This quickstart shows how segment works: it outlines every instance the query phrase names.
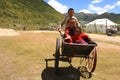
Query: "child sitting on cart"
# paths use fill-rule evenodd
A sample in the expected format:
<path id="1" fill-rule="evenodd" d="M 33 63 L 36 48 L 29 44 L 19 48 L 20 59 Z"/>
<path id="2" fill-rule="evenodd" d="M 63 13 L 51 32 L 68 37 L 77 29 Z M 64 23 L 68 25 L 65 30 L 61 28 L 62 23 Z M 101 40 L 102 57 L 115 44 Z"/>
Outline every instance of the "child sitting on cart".
<path id="1" fill-rule="evenodd" d="M 76 27 L 74 26 L 75 22 L 74 19 L 70 19 L 70 22 L 68 22 L 68 26 L 69 25 L 65 30 L 65 34 L 64 32 L 65 38 L 64 37 L 65 41 L 65 42 L 72 43 L 86 44 L 95 44 L 96 46 L 96 43 L 91 40 L 87 34 L 82 33 L 82 31 L 80 27 Z M 73 24 L 72 22 L 73 20 Z"/>
<path id="2" fill-rule="evenodd" d="M 93 44 L 98 45 L 93 41 L 91 40 L 87 34 L 82 33 L 82 31 L 80 27 L 76 27 L 74 31 L 74 35 L 72 36 L 71 37 L 72 43 L 86 44 Z"/>
<path id="3" fill-rule="evenodd" d="M 74 32 L 73 30 L 73 35 L 71 37 L 69 34 L 69 37 L 64 38 L 66 42 L 70 43 L 71 44 L 75 43 L 80 44 L 93 44 L 98 45 L 96 43 L 91 40 L 87 34 L 82 33 L 82 31 L 80 27 L 75 27 Z M 68 61 L 71 62 L 73 57 L 73 55 L 69 55 L 71 56 L 68 56 Z M 68 32 L 71 32 L 69 30 L 68 28 Z"/>
<path id="4" fill-rule="evenodd" d="M 75 19 L 74 18 L 70 18 L 67 22 L 67 23 L 64 35 L 65 42 L 72 43 L 87 43 L 81 38 L 85 38 L 88 39 L 88 35 L 86 35 L 81 32 L 81 28 L 80 27 L 76 27 L 76 23 L 77 23 Z"/>
<path id="5" fill-rule="evenodd" d="M 74 31 L 74 35 L 72 36 L 71 37 L 72 44 L 73 43 L 85 44 L 89 44 L 86 42 L 90 41 L 90 39 L 88 35 L 83 33 L 82 32 L 80 27 L 76 27 Z"/>
<path id="6" fill-rule="evenodd" d="M 74 32 L 76 25 L 76 20 L 74 18 L 70 18 L 67 22 L 67 24 L 65 30 L 64 36 L 65 42 L 71 43 L 69 42 L 73 41 L 71 40 L 71 36 L 75 35 L 74 34 Z"/>

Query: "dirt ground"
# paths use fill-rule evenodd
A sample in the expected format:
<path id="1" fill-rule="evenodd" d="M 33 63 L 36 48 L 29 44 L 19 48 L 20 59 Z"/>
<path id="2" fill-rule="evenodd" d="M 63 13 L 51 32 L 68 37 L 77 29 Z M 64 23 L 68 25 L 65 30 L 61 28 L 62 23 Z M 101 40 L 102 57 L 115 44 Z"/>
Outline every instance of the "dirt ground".
<path id="1" fill-rule="evenodd" d="M 104 35 L 92 34 L 88 34 L 90 37 L 96 40 L 102 41 L 105 42 L 118 43 L 119 44 L 120 43 L 119 39 L 120 41 L 120 36 L 110 36 Z"/>
<path id="2" fill-rule="evenodd" d="M 18 32 L 12 29 L 1 29 L 0 27 L 0 36 L 15 36 L 20 35 Z"/>
<path id="3" fill-rule="evenodd" d="M 5 36 L 0 37 L 0 76 L 1 80 L 119 80 L 120 78 L 119 73 L 120 75 L 120 66 L 119 62 L 120 58 L 120 51 L 119 53 L 120 45 L 120 36 L 110 36 L 94 34 L 88 34 L 91 38 L 93 40 L 98 44 L 97 49 L 98 55 L 97 66 L 95 71 L 91 76 L 93 77 L 86 79 L 81 76 L 81 71 L 79 71 L 79 68 L 84 68 L 83 66 L 79 67 L 78 67 L 80 63 L 80 59 L 78 58 L 73 58 L 72 65 L 74 66 L 72 67 L 66 62 L 61 62 L 60 60 L 60 66 L 59 64 L 60 70 L 61 75 L 55 75 L 54 72 L 54 60 L 48 61 L 48 66 L 45 65 L 47 65 L 45 61 L 45 59 L 54 59 L 53 55 L 55 52 L 55 46 L 56 38 L 59 37 L 60 39 L 60 36 L 58 32 L 54 31 L 16 31 L 21 35 L 13 36 Z"/>

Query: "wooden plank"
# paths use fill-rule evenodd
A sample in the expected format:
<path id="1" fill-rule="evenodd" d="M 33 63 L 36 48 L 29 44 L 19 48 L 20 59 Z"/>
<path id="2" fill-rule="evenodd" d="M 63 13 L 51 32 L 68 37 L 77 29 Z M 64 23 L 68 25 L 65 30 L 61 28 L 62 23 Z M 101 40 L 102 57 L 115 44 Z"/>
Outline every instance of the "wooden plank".
<path id="1" fill-rule="evenodd" d="M 85 56 L 89 55 L 91 51 L 95 48 L 95 45 L 91 44 L 73 44 L 63 43 L 62 48 L 62 54 L 65 55 L 63 54 L 72 55 L 85 55 Z"/>

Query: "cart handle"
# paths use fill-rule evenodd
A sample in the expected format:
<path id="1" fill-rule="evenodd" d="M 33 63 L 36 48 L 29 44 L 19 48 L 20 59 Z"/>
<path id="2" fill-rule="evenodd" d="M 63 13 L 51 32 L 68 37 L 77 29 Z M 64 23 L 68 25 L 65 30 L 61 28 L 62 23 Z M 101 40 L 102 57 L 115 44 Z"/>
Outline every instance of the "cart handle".
<path id="1" fill-rule="evenodd" d="M 60 30 L 59 32 L 62 39 L 62 42 L 64 42 L 64 35 Z"/>

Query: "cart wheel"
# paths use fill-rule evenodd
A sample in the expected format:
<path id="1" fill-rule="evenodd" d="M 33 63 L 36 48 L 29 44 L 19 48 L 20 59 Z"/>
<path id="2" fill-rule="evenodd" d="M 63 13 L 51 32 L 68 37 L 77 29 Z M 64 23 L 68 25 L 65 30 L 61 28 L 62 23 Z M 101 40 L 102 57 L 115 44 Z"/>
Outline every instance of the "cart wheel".
<path id="1" fill-rule="evenodd" d="M 55 74 L 58 74 L 59 60 L 60 52 L 60 39 L 58 37 L 56 40 L 56 46 L 55 59 Z"/>
<path id="2" fill-rule="evenodd" d="M 96 66 L 97 62 L 97 54 L 96 47 L 90 54 L 87 60 L 87 62 L 86 66 L 89 73 L 90 72 L 91 73 L 95 71 Z"/>

